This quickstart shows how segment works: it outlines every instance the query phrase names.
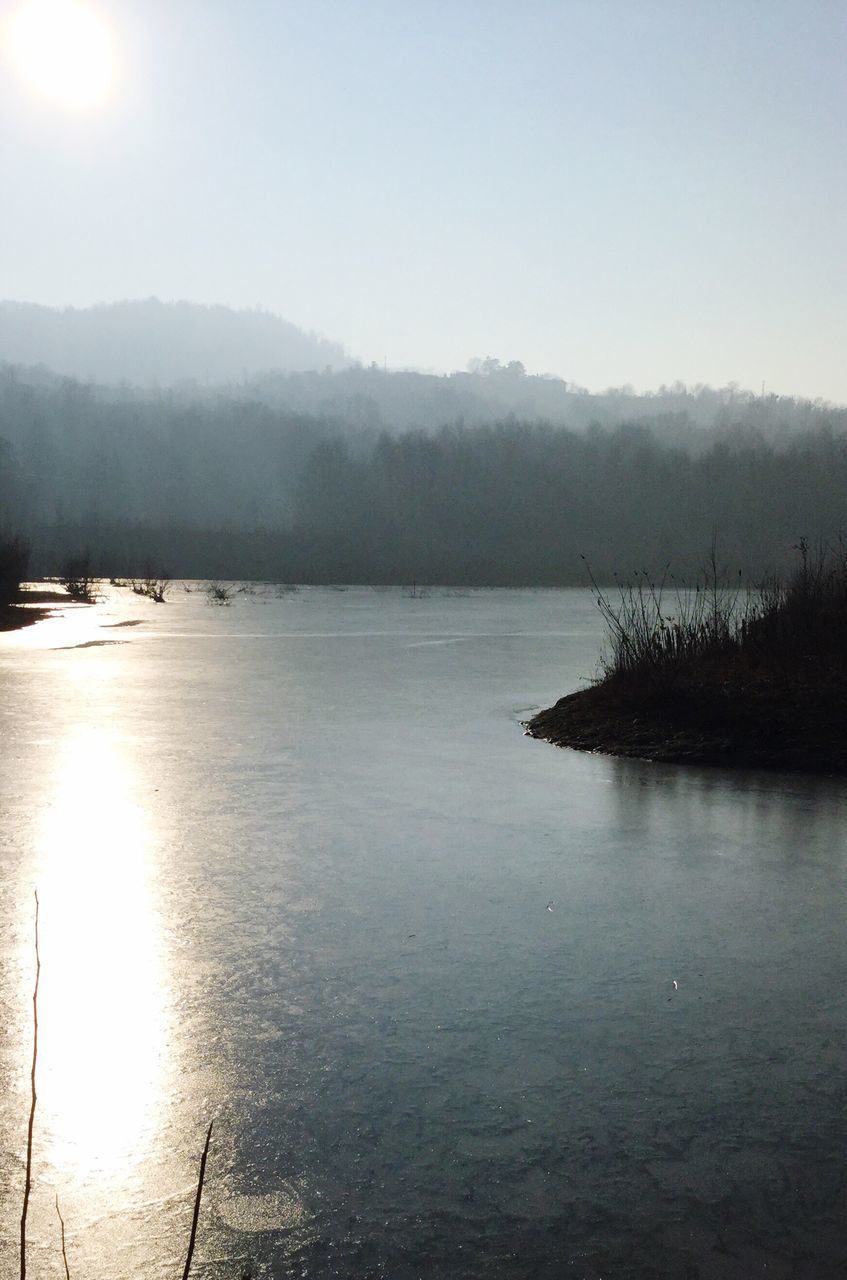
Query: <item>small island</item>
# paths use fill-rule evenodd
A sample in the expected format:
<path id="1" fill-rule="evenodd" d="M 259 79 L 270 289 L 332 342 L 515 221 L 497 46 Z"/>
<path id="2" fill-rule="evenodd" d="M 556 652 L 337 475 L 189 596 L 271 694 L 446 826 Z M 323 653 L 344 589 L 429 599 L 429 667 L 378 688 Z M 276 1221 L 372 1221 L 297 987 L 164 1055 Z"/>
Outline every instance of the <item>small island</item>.
<path id="1" fill-rule="evenodd" d="M 526 723 L 527 734 L 560 746 L 644 760 L 834 774 L 847 774 L 847 668 L 844 661 L 847 636 L 847 558 L 832 551 L 813 557 L 803 540 L 800 567 L 787 584 L 770 582 L 748 592 L 720 585 L 714 566 L 695 588 L 668 590 L 667 581 L 656 585 L 643 578 L 621 589 L 618 603 L 594 587 L 608 628 L 607 648 L 596 683 L 564 697 Z"/>

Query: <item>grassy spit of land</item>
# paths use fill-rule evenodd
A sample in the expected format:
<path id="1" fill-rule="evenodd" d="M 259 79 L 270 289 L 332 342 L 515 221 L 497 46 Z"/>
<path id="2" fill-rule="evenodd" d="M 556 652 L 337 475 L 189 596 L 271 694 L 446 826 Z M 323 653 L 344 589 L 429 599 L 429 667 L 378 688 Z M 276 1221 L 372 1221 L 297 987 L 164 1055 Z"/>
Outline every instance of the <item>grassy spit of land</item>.
<path id="1" fill-rule="evenodd" d="M 595 685 L 567 696 L 528 722 L 527 733 L 561 746 L 649 760 L 847 774 L 847 558 L 842 550 L 811 555 L 805 541 L 800 543 L 801 566 L 787 584 L 770 581 L 750 593 L 720 585 L 713 559 L 705 579 L 690 590 L 642 578 L 621 590 L 618 601 L 598 589 L 597 598 L 608 627 L 607 647 Z"/>

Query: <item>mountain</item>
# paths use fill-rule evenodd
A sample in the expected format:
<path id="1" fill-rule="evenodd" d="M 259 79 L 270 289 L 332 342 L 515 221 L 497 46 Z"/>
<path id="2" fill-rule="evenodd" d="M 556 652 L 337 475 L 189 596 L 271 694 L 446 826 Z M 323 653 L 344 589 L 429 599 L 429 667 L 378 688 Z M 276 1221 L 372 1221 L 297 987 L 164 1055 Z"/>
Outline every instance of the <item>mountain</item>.
<path id="1" fill-rule="evenodd" d="M 274 370 L 289 372 L 344 368 L 351 363 L 341 345 L 301 329 L 278 316 L 262 310 L 234 310 L 221 305 L 206 306 L 185 302 L 165 303 L 154 298 L 81 308 L 56 309 L 22 302 L 0 301 L 0 362 L 27 365 L 43 364 L 64 375 L 111 384 L 127 381 L 146 386 L 192 381 L 200 383 L 233 383 L 260 372 Z"/>

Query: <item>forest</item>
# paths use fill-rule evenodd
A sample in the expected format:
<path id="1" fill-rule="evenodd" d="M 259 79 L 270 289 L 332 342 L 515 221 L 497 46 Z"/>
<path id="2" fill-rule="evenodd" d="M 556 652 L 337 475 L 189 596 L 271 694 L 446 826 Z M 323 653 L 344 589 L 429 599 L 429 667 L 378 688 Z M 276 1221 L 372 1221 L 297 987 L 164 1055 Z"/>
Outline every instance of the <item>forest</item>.
<path id="1" fill-rule="evenodd" d="M 319 373 L 264 374 L 231 385 L 147 387 L 100 384 L 53 373 L 43 366 L 0 365 L 0 530 L 30 543 L 32 572 L 56 575 L 67 555 L 89 553 L 97 573 L 268 579 L 305 582 L 436 583 L 447 585 L 584 585 L 587 561 L 598 580 L 671 564 L 680 575 L 694 573 L 715 533 L 725 562 L 751 580 L 787 568 L 799 539 L 837 540 L 844 525 L 847 484 L 847 410 L 820 403 L 738 390 L 672 387 L 641 397 L 627 388 L 594 395 L 556 379 L 530 377 L 517 362 L 489 360 L 462 374 L 440 376 L 355 367 Z"/>

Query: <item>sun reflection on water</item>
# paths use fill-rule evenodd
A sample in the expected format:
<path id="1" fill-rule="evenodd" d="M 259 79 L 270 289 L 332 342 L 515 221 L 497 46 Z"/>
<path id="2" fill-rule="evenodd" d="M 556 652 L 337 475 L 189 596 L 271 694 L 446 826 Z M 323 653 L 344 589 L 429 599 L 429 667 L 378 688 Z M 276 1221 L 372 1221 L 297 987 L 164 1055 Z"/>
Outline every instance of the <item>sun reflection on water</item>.
<path id="1" fill-rule="evenodd" d="M 48 1158 L 58 1178 L 110 1184 L 129 1177 L 149 1152 L 160 1118 L 168 1064 L 168 986 L 155 894 L 152 838 L 145 810 L 139 802 L 140 785 L 119 742 L 101 727 L 84 727 L 70 732 L 60 747 L 54 793 L 40 832 L 38 880 L 42 974 L 39 1001 L 39 1115 Z"/>

